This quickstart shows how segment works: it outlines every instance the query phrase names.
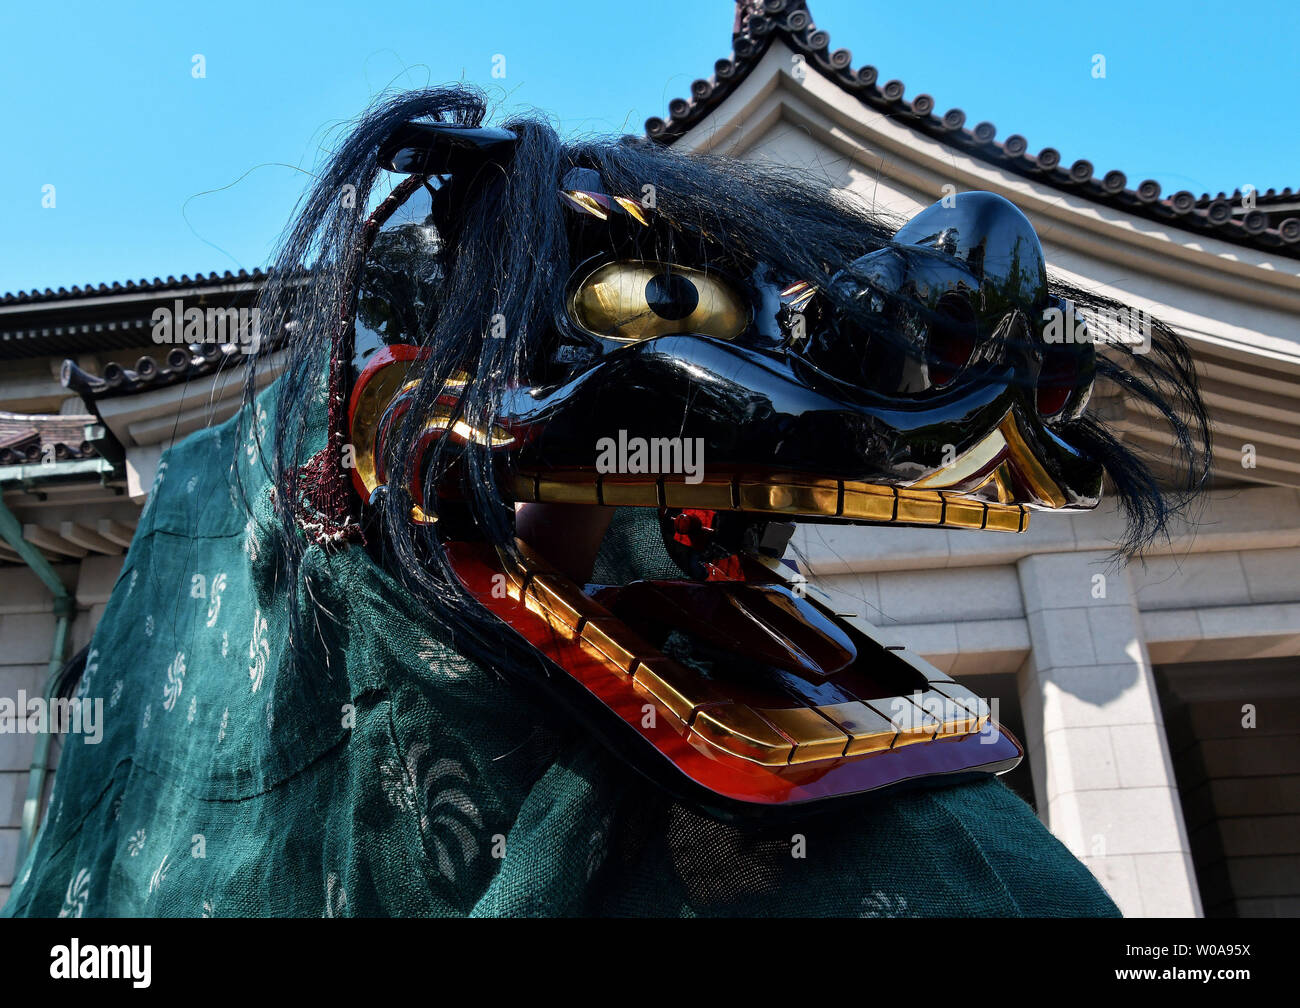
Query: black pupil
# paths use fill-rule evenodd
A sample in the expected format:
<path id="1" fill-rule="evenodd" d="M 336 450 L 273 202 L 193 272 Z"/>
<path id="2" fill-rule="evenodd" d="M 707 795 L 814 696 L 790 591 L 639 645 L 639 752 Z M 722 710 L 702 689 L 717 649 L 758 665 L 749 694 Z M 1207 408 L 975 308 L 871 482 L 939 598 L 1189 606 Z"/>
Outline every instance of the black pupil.
<path id="1" fill-rule="evenodd" d="M 674 273 L 664 273 L 653 277 L 646 283 L 645 294 L 646 302 L 652 311 L 661 318 L 674 321 L 686 318 L 696 310 L 699 302 L 699 294 L 693 282 L 685 275 Z"/>

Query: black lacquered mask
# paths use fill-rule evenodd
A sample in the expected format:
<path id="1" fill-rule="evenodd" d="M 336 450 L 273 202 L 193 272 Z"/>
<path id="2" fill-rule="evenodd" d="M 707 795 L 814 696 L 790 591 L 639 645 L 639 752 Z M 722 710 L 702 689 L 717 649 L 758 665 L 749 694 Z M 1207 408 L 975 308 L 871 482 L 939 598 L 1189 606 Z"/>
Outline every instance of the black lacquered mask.
<path id="1" fill-rule="evenodd" d="M 1025 216 L 1000 196 L 965 192 L 918 215 L 894 236 L 893 244 L 851 261 L 822 285 L 780 273 L 701 237 L 657 233 L 654 209 L 604 192 L 594 169 L 570 170 L 557 195 L 572 220 L 570 275 L 553 335 L 535 366 L 538 383 L 504 390 L 495 436 L 475 426 L 474 435 L 499 447 L 501 487 L 517 500 L 690 507 L 827 520 L 1024 530 L 1030 508 L 1092 508 L 1099 500 L 1102 469 L 1058 430 L 1080 415 L 1091 393 L 1096 351 L 1089 341 L 1050 345 L 1042 335 L 1051 308 L 1041 247 Z M 376 234 L 357 302 L 359 364 L 387 346 L 383 367 L 372 367 L 356 385 L 363 410 L 370 384 L 379 380 L 387 398 L 393 368 L 405 373 L 436 310 L 431 292 L 443 268 L 433 210 L 436 193 L 425 182 Z M 599 472 L 598 453 L 606 438 L 647 445 L 670 437 L 701 446 L 700 479 L 673 479 L 673 472 Z M 358 467 L 359 490 L 367 496 L 385 480 L 383 459 Z M 369 448 L 372 406 L 357 444 Z"/>
<path id="2" fill-rule="evenodd" d="M 381 164 L 407 176 L 373 212 L 364 231 L 366 254 L 342 310 L 351 375 L 346 397 L 352 485 L 380 534 L 404 545 L 421 528 L 420 549 L 397 549 L 406 562 L 427 562 L 497 620 L 472 627 L 506 627 L 556 671 L 541 682 L 614 749 L 677 791 L 729 810 L 799 805 L 914 782 L 1001 771 L 1019 761 L 1019 744 L 998 727 L 988 704 L 855 614 L 841 613 L 782 558 L 795 521 L 1024 532 L 1031 511 L 1093 509 L 1108 472 L 1128 498 L 1142 495 L 1138 464 L 1085 412 L 1097 376 L 1129 376 L 1076 324 L 1062 341 L 1053 326 L 1073 305 L 1050 289 L 1041 245 L 1028 219 L 1008 201 L 991 193 L 963 192 L 923 211 L 892 235 L 832 196 L 731 161 L 694 161 L 632 143 L 559 149 L 539 126 L 505 130 L 439 123 L 406 123 L 379 150 Z M 512 534 L 512 504 L 637 508 L 653 517 L 672 576 L 580 585 Z M 1190 391 L 1186 375 L 1175 366 L 1164 375 Z"/>

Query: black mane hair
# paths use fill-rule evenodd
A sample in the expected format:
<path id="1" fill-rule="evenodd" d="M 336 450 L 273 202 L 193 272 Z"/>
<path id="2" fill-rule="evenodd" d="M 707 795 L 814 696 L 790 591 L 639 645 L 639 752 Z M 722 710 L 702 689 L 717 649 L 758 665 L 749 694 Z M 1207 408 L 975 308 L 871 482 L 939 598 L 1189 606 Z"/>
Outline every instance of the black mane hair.
<path id="1" fill-rule="evenodd" d="M 519 139 L 507 167 L 489 166 L 449 223 L 440 256 L 438 294 L 420 343 L 430 351 L 400 443 L 410 445 L 450 380 L 460 371 L 470 375 L 460 403 L 462 420 L 488 430 L 508 385 L 528 382 L 562 311 L 569 274 L 572 216 L 556 197 L 562 177 L 573 167 L 595 169 L 609 194 L 637 197 L 648 184 L 655 191 L 654 235 L 706 240 L 791 278 L 808 279 L 836 298 L 830 279 L 854 259 L 888 245 L 895 226 L 831 189 L 782 170 L 741 160 L 680 153 L 640 138 L 562 142 L 550 125 L 534 117 L 503 122 Z M 413 119 L 480 125 L 487 112 L 483 96 L 467 86 L 449 86 L 405 94 L 379 103 L 361 119 L 305 197 L 282 245 L 259 308 L 271 327 L 287 322 L 274 428 L 261 455 L 273 485 L 283 576 L 293 592 L 311 592 L 302 580 L 306 550 L 301 508 L 320 472 L 307 466 L 314 415 L 323 375 L 352 361 L 341 319 L 350 312 L 364 260 L 367 210 L 386 192 L 375 154 L 396 127 Z M 1135 554 L 1159 535 L 1206 479 L 1209 462 L 1208 424 L 1187 346 L 1173 330 L 1156 323 L 1150 353 L 1134 355 L 1116 346 L 1099 355 L 1098 376 L 1149 404 L 1170 426 L 1177 477 L 1172 488 L 1160 485 L 1148 464 L 1094 417 L 1072 421 L 1060 432 L 1103 465 L 1129 515 L 1122 550 Z M 410 522 L 410 497 L 392 491 L 375 503 L 391 566 L 421 599 L 461 653 L 495 667 L 529 660 L 529 649 L 504 640 L 495 618 L 467 595 L 436 545 L 436 528 Z M 498 489 L 488 448 L 444 439 L 437 446 L 425 483 L 427 501 L 433 484 L 457 466 L 470 516 L 483 539 L 513 551 L 513 511 Z M 1052 291 L 1088 309 L 1114 307 L 1105 297 L 1057 283 Z M 858 319 L 876 339 L 900 340 L 875 316 Z M 251 403 L 256 387 L 257 360 L 248 367 L 247 395 Z M 488 335 L 493 317 L 505 317 L 503 337 Z M 407 485 L 410 472 L 393 475 L 393 485 Z M 856 303 L 835 304 L 837 310 L 863 312 Z M 346 406 L 332 388 L 334 415 Z M 394 457 L 410 461 L 413 453 L 399 447 Z"/>

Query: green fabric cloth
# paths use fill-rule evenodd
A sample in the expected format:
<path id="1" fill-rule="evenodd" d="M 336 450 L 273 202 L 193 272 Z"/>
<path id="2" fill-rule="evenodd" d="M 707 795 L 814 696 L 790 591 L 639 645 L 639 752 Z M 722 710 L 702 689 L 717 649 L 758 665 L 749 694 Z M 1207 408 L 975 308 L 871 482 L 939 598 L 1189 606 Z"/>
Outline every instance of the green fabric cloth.
<path id="1" fill-rule="evenodd" d="M 626 768 L 559 715 L 447 647 L 406 592 L 361 549 L 307 555 L 311 591 L 329 614 L 305 671 L 287 661 L 288 594 L 276 578 L 265 479 L 233 421 L 190 437 L 169 452 L 94 640 L 81 695 L 104 702 L 103 742 L 67 737 L 45 823 L 4 910 L 5 915 L 1097 915 L 1117 912 L 1093 877 L 1043 828 L 1025 803 L 995 780 L 891 797 L 794 823 L 739 824 L 717 821 L 675 802 Z M 258 507 L 252 520 L 231 500 L 231 459 L 236 457 Z M 610 542 L 636 541 L 621 518 Z M 273 403 L 264 395 L 260 424 L 275 423 Z"/>

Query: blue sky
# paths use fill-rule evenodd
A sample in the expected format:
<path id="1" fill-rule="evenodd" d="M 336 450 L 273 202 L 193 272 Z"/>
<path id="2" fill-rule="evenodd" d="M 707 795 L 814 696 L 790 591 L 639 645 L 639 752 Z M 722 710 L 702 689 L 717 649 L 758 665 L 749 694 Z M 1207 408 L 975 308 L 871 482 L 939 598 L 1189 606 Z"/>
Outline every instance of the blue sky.
<path id="1" fill-rule="evenodd" d="M 167 3 L 6 4 L 0 15 L 0 95 L 6 135 L 0 173 L 0 292 L 263 266 L 313 168 L 350 120 L 382 91 L 464 79 L 490 88 L 498 114 L 543 109 L 564 134 L 636 132 L 729 52 L 732 5 L 726 0 L 658 0 L 648 5 L 609 2 L 449 3 L 394 0 L 372 5 L 227 2 L 199 5 Z M 1021 132 L 1033 151 L 1055 145 L 1066 163 L 1087 156 L 1099 172 L 1119 167 L 1133 184 L 1152 176 L 1169 192 L 1300 187 L 1300 136 L 1295 109 L 1300 77 L 1292 50 L 1300 28 L 1300 7 L 1290 0 L 1233 5 L 1098 1 L 1083 6 L 1021 2 L 887 3 L 870 0 L 809 0 L 815 22 L 862 64 L 934 96 L 938 111 L 961 106 L 970 125 L 988 118 L 1003 136 Z M 1094 53 L 1106 55 L 1106 79 L 1090 73 Z M 492 79 L 493 57 L 505 56 L 505 79 Z M 192 76 L 194 54 L 205 57 L 206 78 Z M 55 207 L 41 206 L 46 185 L 54 185 Z"/>

